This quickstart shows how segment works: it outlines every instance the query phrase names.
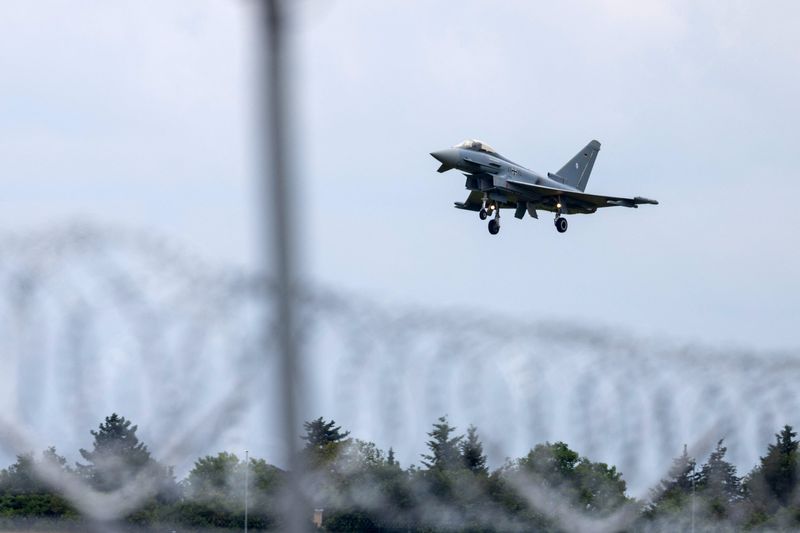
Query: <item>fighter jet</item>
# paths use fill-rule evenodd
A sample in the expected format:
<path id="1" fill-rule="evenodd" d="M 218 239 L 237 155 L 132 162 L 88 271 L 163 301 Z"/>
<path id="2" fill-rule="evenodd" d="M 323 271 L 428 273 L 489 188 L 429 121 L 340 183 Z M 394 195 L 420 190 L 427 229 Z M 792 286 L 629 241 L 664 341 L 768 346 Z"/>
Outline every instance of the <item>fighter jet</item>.
<path id="1" fill-rule="evenodd" d="M 452 169 L 462 171 L 466 177 L 466 188 L 471 191 L 466 201 L 454 203 L 456 208 L 478 212 L 481 220 L 493 215 L 488 224 L 488 231 L 494 236 L 500 229 L 500 209 L 514 209 L 515 217 L 522 220 L 526 211 L 532 217 L 538 219 L 537 210 L 555 212 L 555 227 L 560 234 L 566 232 L 568 225 L 565 214 L 592 214 L 599 208 L 618 206 L 636 208 L 641 204 L 659 204 L 656 200 L 641 197 L 627 198 L 590 194 L 584 192 L 601 145 L 597 140 L 592 140 L 557 172 L 544 176 L 519 165 L 497 153 L 492 147 L 478 140 L 466 140 L 452 148 L 433 152 L 430 154 L 442 164 L 437 171 L 442 173 Z"/>

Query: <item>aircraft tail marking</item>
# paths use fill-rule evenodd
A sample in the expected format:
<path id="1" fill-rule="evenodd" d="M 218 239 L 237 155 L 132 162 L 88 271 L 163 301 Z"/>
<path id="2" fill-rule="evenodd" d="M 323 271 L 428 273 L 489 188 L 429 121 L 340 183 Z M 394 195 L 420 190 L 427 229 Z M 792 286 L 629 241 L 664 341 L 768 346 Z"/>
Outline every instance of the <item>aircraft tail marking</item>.
<path id="1" fill-rule="evenodd" d="M 592 140 L 556 173 L 557 177 L 563 179 L 565 184 L 575 187 L 581 191 L 585 190 L 588 180 L 601 145 L 597 140 Z"/>

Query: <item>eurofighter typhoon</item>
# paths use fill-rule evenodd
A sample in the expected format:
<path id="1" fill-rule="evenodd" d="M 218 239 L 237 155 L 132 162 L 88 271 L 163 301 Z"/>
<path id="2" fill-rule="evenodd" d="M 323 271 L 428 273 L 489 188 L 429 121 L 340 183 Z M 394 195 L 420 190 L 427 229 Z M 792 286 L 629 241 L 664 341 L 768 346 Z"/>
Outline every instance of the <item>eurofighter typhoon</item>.
<path id="1" fill-rule="evenodd" d="M 532 217 L 538 219 L 537 210 L 555 212 L 555 227 L 559 233 L 567 232 L 568 223 L 563 215 L 574 214 L 592 214 L 599 208 L 618 206 L 636 208 L 641 204 L 659 204 L 656 200 L 641 197 L 627 198 L 597 195 L 584 192 L 594 164 L 601 146 L 597 140 L 591 141 L 557 172 L 542 176 L 505 158 L 488 145 L 478 140 L 467 140 L 451 148 L 433 152 L 430 154 L 442 164 L 437 171 L 441 173 L 453 169 L 461 170 L 466 175 L 466 188 L 471 190 L 466 202 L 455 202 L 455 208 L 478 212 L 482 221 L 493 215 L 488 224 L 488 231 L 494 236 L 500 229 L 500 209 L 514 209 L 515 217 L 522 220 L 526 211 Z"/>

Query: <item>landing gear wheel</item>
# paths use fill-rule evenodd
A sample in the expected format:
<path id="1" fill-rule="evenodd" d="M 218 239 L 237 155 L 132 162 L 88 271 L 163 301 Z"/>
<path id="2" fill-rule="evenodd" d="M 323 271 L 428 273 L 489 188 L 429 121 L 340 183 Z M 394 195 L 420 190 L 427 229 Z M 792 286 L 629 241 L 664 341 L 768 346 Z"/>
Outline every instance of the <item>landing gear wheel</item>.
<path id="1" fill-rule="evenodd" d="M 485 220 L 488 216 L 488 214 L 486 210 L 482 208 L 481 208 L 479 212 L 479 216 L 481 220 Z"/>
<path id="2" fill-rule="evenodd" d="M 560 217 L 556 218 L 555 223 L 556 228 L 559 233 L 563 233 L 567 231 L 568 225 L 567 220 L 563 217 Z"/>
<path id="3" fill-rule="evenodd" d="M 500 226 L 499 222 L 495 219 L 493 219 L 489 221 L 488 226 L 488 230 L 490 234 L 495 235 L 500 231 Z"/>

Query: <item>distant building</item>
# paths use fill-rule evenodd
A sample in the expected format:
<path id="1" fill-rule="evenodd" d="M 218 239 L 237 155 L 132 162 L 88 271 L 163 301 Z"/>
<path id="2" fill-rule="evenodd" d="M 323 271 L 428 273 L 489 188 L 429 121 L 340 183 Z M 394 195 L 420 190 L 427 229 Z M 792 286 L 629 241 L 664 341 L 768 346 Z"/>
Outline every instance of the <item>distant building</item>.
<path id="1" fill-rule="evenodd" d="M 322 527 L 324 509 L 320 508 L 316 509 L 314 509 L 314 512 L 312 521 L 314 525 L 318 528 Z"/>

